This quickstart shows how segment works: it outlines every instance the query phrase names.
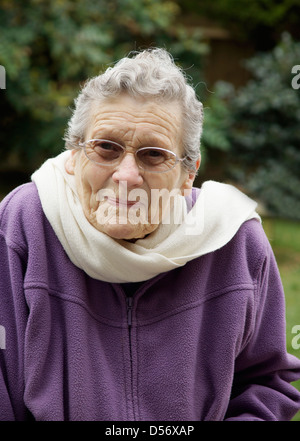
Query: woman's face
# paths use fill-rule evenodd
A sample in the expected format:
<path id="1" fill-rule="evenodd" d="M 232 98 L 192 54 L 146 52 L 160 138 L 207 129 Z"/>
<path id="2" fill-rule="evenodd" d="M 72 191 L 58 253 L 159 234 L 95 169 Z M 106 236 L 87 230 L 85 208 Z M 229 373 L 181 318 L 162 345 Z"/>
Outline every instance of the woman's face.
<path id="1" fill-rule="evenodd" d="M 184 171 L 180 163 L 166 173 L 153 173 L 141 170 L 136 163 L 134 152 L 141 147 L 160 147 L 173 151 L 180 159 L 183 155 L 182 140 L 182 118 L 179 104 L 175 103 L 162 104 L 152 100 L 133 98 L 124 94 L 113 99 L 104 100 L 92 109 L 91 122 L 85 137 L 85 141 L 92 139 L 103 139 L 117 142 L 126 148 L 126 152 L 119 163 L 112 166 L 99 166 L 88 159 L 85 155 L 83 150 L 73 150 L 71 155 L 65 166 L 68 173 L 75 175 L 76 186 L 85 216 L 92 225 L 100 231 L 116 239 L 134 239 L 141 238 L 155 230 L 161 221 L 163 215 L 164 207 L 168 207 L 168 195 L 172 190 L 182 194 L 191 189 L 196 174 Z M 154 203 L 153 190 L 164 192 L 159 204 Z"/>

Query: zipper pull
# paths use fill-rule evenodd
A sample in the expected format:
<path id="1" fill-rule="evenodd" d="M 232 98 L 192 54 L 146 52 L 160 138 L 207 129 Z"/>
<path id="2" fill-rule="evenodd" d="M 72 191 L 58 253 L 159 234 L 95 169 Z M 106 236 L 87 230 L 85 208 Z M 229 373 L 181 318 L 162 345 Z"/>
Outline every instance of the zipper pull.
<path id="1" fill-rule="evenodd" d="M 127 316 L 128 326 L 131 327 L 132 323 L 132 308 L 133 298 L 131 297 L 126 297 L 127 307 Z"/>

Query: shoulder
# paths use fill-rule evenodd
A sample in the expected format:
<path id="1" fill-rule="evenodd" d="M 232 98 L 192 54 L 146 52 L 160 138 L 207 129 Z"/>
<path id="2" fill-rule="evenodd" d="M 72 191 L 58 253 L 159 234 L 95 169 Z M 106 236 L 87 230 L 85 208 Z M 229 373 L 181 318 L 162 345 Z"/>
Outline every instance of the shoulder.
<path id="1" fill-rule="evenodd" d="M 41 205 L 37 189 L 34 183 L 30 182 L 20 186 L 15 189 L 4 198 L 0 204 L 0 225 L 3 225 L 4 221 L 15 216 L 28 215 L 33 215 L 36 211 L 36 209 L 41 209 Z"/>
<path id="2" fill-rule="evenodd" d="M 240 227 L 235 235 L 232 240 L 232 244 L 237 244 L 240 246 L 243 244 L 245 251 L 252 253 L 256 251 L 260 254 L 260 253 L 264 253 L 269 246 L 269 243 L 261 222 L 257 219 L 251 219 L 244 222 Z"/>
<path id="3" fill-rule="evenodd" d="M 13 190 L 1 201 L 0 206 L 0 214 L 8 207 L 10 208 L 15 206 L 19 207 L 25 203 L 39 200 L 37 188 L 33 182 L 29 182 L 24 184 L 17 187 Z"/>
<path id="4" fill-rule="evenodd" d="M 38 224 L 43 217 L 43 213 L 37 189 L 34 183 L 28 183 L 20 186 L 15 189 L 4 198 L 0 204 L 0 232 L 8 239 L 10 243 L 15 243 L 21 246 L 24 241 L 24 239 L 27 234 L 36 230 Z"/>
<path id="5" fill-rule="evenodd" d="M 236 276 L 252 282 L 255 284 L 260 276 L 261 269 L 264 263 L 273 253 L 268 239 L 261 223 L 256 219 L 252 219 L 244 222 L 230 241 L 216 253 L 215 257 L 232 273 Z"/>
<path id="6" fill-rule="evenodd" d="M 257 284 L 260 278 L 261 270 L 264 264 L 265 260 L 270 258 L 272 251 L 260 221 L 252 219 L 244 222 L 233 237 L 227 244 L 216 250 L 191 261 L 186 265 L 186 271 L 189 271 L 189 277 L 195 278 L 195 280 L 201 280 L 201 286 L 208 292 L 223 292 L 224 289 L 248 289 L 252 290 Z"/>
<path id="7" fill-rule="evenodd" d="M 272 251 L 271 246 L 265 232 L 262 224 L 259 220 L 255 219 L 251 219 L 243 223 L 232 240 L 231 244 L 233 248 L 235 247 L 241 250 L 241 251 L 245 256 L 248 260 L 254 260 L 259 266 L 268 254 L 269 255 Z"/>

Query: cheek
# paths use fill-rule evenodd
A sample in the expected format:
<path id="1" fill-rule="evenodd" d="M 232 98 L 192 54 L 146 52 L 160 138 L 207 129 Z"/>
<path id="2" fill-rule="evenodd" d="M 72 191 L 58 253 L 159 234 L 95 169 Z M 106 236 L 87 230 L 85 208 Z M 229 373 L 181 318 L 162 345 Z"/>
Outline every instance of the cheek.
<path id="1" fill-rule="evenodd" d="M 105 184 L 110 175 L 105 169 L 103 170 L 88 161 L 82 161 L 82 163 L 78 165 L 77 177 L 77 181 L 85 193 L 97 193 Z"/>
<path id="2" fill-rule="evenodd" d="M 148 182 L 150 189 L 157 189 L 159 190 L 164 189 L 170 191 L 174 190 L 172 189 L 180 188 L 181 186 L 182 177 L 180 171 L 174 169 L 166 173 L 156 174 L 158 175 L 153 175 L 148 181 Z"/>

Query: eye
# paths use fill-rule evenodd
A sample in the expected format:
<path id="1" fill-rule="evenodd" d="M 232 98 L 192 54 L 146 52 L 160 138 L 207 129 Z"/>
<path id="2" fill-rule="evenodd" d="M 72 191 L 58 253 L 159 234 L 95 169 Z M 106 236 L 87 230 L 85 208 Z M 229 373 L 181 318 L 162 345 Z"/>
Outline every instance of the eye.
<path id="1" fill-rule="evenodd" d="M 110 141 L 108 141 L 96 140 L 95 142 L 94 140 L 93 146 L 94 150 L 99 150 L 112 151 L 120 151 L 120 146 Z"/>
<path id="2" fill-rule="evenodd" d="M 123 151 L 124 151 L 122 146 L 112 141 L 106 140 L 93 140 L 89 143 L 92 150 L 89 152 L 89 156 L 93 155 L 93 160 L 101 161 L 105 162 L 106 161 L 113 161 L 117 159 L 122 155 Z M 97 160 L 95 156 L 95 155 L 97 155 Z"/>
<path id="3" fill-rule="evenodd" d="M 146 165 L 151 165 L 153 166 L 161 164 L 167 160 L 168 160 L 170 156 L 169 156 L 167 152 L 158 148 L 157 149 L 153 148 L 141 148 L 137 153 L 139 160 Z"/>

